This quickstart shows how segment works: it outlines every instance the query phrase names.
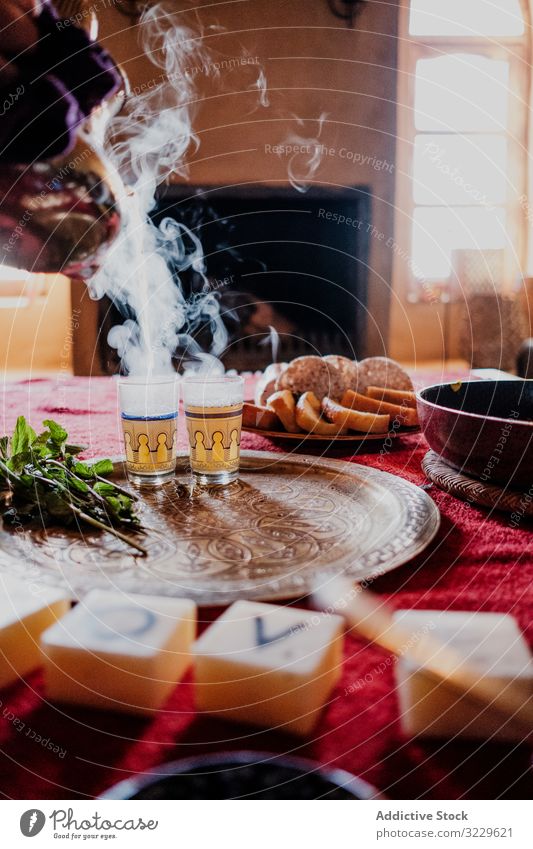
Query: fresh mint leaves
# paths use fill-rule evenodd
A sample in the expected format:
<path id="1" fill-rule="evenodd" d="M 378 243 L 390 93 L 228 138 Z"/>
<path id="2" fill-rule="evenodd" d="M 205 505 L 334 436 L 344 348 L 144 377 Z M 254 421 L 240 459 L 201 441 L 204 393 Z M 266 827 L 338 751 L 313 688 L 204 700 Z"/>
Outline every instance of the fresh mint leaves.
<path id="1" fill-rule="evenodd" d="M 37 435 L 23 416 L 19 416 L 12 437 L 0 437 L 0 506 L 5 523 L 15 525 L 37 520 L 41 523 L 75 525 L 83 522 L 115 536 L 146 556 L 147 552 L 131 534 L 143 531 L 135 509 L 135 496 L 108 479 L 113 472 L 113 464 L 108 458 L 91 463 L 79 460 L 78 455 L 84 447 L 68 444 L 68 433 L 62 426 L 51 420 L 44 420 L 45 431 Z"/>

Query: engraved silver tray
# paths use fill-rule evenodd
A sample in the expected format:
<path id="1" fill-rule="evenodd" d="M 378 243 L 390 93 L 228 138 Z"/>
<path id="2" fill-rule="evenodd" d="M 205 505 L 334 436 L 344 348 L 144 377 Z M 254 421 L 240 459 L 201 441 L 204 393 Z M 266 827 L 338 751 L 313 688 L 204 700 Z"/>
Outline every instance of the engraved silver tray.
<path id="1" fill-rule="evenodd" d="M 440 518 L 436 505 L 423 490 L 399 477 L 354 463 L 308 456 L 242 451 L 240 480 L 229 487 L 192 488 L 186 471 L 187 457 L 179 455 L 177 479 L 157 489 L 141 488 L 140 512 L 149 532 L 139 539 L 149 552 L 145 558 L 111 536 L 84 526 L 80 530 L 48 527 L 0 528 L 0 570 L 40 583 L 65 587 L 75 599 L 93 588 L 117 588 L 124 591 L 189 597 L 204 605 L 225 605 L 239 598 L 270 600 L 306 596 L 317 572 L 345 573 L 357 580 L 373 578 L 409 561 L 429 544 L 438 530 Z M 117 462 L 115 477 L 127 487 L 124 464 Z"/>

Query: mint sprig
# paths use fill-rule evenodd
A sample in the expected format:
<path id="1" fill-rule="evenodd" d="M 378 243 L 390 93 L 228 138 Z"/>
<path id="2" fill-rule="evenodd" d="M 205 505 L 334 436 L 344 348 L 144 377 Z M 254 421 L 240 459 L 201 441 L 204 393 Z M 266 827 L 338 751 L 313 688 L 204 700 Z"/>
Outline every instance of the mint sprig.
<path id="1" fill-rule="evenodd" d="M 4 523 L 15 525 L 38 520 L 42 523 L 72 525 L 82 522 L 111 534 L 146 556 L 147 550 L 131 535 L 144 532 L 134 506 L 136 497 L 109 479 L 114 470 L 112 460 L 106 459 L 91 463 L 80 460 L 78 456 L 84 447 L 68 444 L 68 433 L 62 426 L 51 420 L 43 420 L 44 432 L 37 434 L 22 415 L 17 420 L 13 435 L 0 438 L 0 501 Z"/>

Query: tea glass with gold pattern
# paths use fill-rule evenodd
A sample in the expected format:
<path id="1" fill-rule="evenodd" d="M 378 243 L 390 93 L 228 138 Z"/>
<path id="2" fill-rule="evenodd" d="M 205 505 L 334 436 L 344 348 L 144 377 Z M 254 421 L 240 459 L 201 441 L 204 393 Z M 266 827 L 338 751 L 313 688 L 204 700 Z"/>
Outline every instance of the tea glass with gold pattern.
<path id="1" fill-rule="evenodd" d="M 226 485 L 237 479 L 239 470 L 244 381 L 240 376 L 205 377 L 197 376 L 185 377 L 182 384 L 183 390 L 184 413 L 189 441 L 191 470 L 196 483 L 203 485 L 209 484 Z"/>
<path id="2" fill-rule="evenodd" d="M 118 379 L 120 408 L 126 458 L 126 467 L 129 480 L 137 484 L 146 485 L 159 485 L 174 477 L 176 464 L 179 391 L 178 377 L 174 375 L 169 377 L 139 379 L 131 377 L 126 377 Z"/>

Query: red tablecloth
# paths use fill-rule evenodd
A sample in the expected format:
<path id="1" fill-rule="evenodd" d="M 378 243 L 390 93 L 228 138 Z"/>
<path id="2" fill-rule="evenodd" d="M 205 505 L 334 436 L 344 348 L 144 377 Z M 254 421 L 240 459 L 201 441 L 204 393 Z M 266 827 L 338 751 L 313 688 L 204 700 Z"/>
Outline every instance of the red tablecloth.
<path id="1" fill-rule="evenodd" d="M 221 749 L 257 749 L 303 756 L 359 774 L 392 798 L 532 798 L 533 784 L 529 766 L 530 752 L 526 746 L 463 742 L 409 742 L 400 735 L 392 662 L 384 652 L 350 636 L 346 641 L 344 675 L 328 706 L 312 741 L 303 741 L 196 716 L 191 677 L 179 685 L 163 711 L 154 720 L 146 721 L 121 715 L 46 704 L 39 672 L 0 694 L 0 793 L 9 798 L 92 798 L 127 776 L 173 759 Z M 396 607 L 512 612 L 533 646 L 533 565 L 531 524 L 523 522 L 518 529 L 511 529 L 505 515 L 490 515 L 432 488 L 430 492 L 442 512 L 442 526 L 434 543 L 421 557 L 374 582 L 373 587 Z M 67 426 L 73 440 L 90 444 L 89 453 L 113 455 L 121 451 L 114 382 L 106 378 L 88 380 L 64 375 L 55 380 L 36 380 L 3 386 L 1 433 L 11 429 L 17 414 L 24 413 L 36 428 L 47 417 L 55 417 Z M 421 435 L 400 439 L 389 453 L 371 452 L 345 458 L 401 475 L 419 486 L 426 482 L 419 466 L 427 447 Z M 243 448 L 283 450 L 264 439 L 244 435 Z M 442 379 L 442 375 L 417 374 L 420 384 Z M 215 611 L 201 611 L 204 621 L 214 617 Z M 367 675 L 363 688 L 349 687 Z"/>

